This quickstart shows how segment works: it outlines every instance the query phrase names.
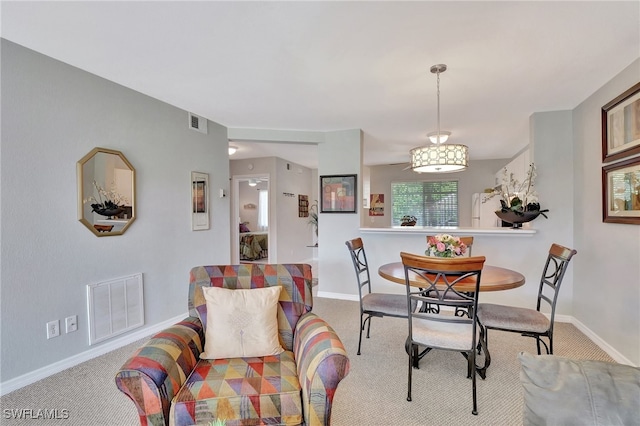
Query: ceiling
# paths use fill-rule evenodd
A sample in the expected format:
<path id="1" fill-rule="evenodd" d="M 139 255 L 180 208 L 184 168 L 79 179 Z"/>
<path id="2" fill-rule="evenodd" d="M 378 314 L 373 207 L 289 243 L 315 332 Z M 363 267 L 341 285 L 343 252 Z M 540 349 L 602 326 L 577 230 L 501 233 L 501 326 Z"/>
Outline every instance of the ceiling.
<path id="1" fill-rule="evenodd" d="M 530 115 L 535 112 L 572 109 L 640 56 L 640 2 L 584 1 L 556 2 L 456 2 L 204 2 L 13 2 L 1 1 L 1 37 L 232 128 L 326 131 L 360 128 L 364 133 L 364 162 L 368 165 L 407 162 L 409 149 L 427 143 L 426 134 L 436 129 L 436 76 L 428 71 L 433 64 L 444 63 L 449 69 L 441 75 L 441 128 L 452 132 L 451 142 L 469 145 L 471 159 L 510 158 L 528 144 Z M 236 141 L 240 149 L 233 158 L 273 155 L 310 167 L 317 166 L 317 148 L 287 144 L 254 144 Z"/>

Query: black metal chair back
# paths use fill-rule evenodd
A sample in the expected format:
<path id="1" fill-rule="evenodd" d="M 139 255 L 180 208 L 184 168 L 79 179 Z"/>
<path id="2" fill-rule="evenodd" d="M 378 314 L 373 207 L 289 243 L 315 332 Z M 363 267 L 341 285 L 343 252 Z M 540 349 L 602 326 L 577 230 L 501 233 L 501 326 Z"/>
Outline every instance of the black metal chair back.
<path id="1" fill-rule="evenodd" d="M 356 238 L 345 242 L 350 252 L 356 275 L 358 287 L 360 304 L 362 309 L 363 287 L 366 287 L 366 294 L 371 293 L 370 275 L 366 255 L 364 248 L 363 243 L 361 238 Z"/>
<path id="2" fill-rule="evenodd" d="M 576 250 L 570 249 L 554 243 L 551 247 L 543 270 L 539 286 L 536 310 L 540 312 L 545 302 L 550 309 L 550 324 L 549 335 L 553 335 L 553 331 L 557 302 L 560 288 L 571 258 L 578 252 Z M 551 348 L 547 347 L 544 341 L 540 341 L 546 348 L 549 353 L 552 353 L 552 342 L 550 339 L 550 344 Z"/>

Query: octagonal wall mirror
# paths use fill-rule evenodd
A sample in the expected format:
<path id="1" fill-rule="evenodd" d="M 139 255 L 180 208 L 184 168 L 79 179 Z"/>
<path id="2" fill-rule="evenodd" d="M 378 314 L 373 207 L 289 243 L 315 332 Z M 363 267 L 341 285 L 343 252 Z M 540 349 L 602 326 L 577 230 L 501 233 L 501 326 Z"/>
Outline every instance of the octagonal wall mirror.
<path id="1" fill-rule="evenodd" d="M 103 148 L 95 148 L 77 162 L 78 198 L 78 215 L 79 221 L 98 237 L 107 236 L 122 235 L 129 227 L 135 219 L 135 170 L 123 154 L 119 151 Z"/>

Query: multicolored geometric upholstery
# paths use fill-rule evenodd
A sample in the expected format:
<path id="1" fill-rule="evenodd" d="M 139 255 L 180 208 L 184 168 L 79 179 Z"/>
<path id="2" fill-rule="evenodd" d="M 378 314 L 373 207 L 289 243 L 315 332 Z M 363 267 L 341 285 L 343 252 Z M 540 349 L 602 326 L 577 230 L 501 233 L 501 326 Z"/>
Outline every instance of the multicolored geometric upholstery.
<path id="1" fill-rule="evenodd" d="M 121 368 L 116 376 L 116 386 L 133 401 L 137 408 L 142 426 L 151 425 L 168 425 L 168 416 L 171 402 L 195 367 L 198 361 L 204 345 L 204 336 L 202 326 L 198 318 L 189 317 L 179 323 L 155 335 L 143 346 L 137 350 L 134 354 Z"/>
<path id="2" fill-rule="evenodd" d="M 154 336 L 126 362 L 116 376 L 116 383 L 119 389 L 133 400 L 139 413 L 141 425 L 180 425 L 205 424 L 217 418 L 225 418 L 227 425 L 290 424 L 317 425 L 329 424 L 333 397 L 339 383 L 348 373 L 349 362 L 345 349 L 336 333 L 327 323 L 311 312 L 312 305 L 311 286 L 311 266 L 302 264 L 258 264 L 252 265 L 221 265 L 196 267 L 191 270 L 188 303 L 190 317 Z M 287 351 L 277 356 L 215 360 L 198 360 L 204 345 L 204 328 L 201 318 L 206 322 L 206 304 L 200 286 L 212 286 L 230 288 L 261 288 L 275 285 L 282 286 L 279 303 L 278 320 L 281 342 Z"/>
<path id="3" fill-rule="evenodd" d="M 217 418 L 225 419 L 226 426 L 258 424 L 260 419 L 266 424 L 298 425 L 302 424 L 302 412 L 299 382 L 293 352 L 286 351 L 279 355 L 256 358 L 236 358 L 216 360 L 201 360 L 174 400 L 171 409 L 171 424 L 199 424 L 213 421 Z M 249 423 L 245 419 L 255 419 L 256 423 Z"/>

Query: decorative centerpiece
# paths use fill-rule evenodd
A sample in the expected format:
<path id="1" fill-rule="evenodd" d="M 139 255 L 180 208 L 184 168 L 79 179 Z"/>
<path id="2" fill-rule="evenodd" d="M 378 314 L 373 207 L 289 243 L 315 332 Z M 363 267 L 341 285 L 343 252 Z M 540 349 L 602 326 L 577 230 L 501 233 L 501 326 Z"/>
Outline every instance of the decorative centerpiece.
<path id="1" fill-rule="evenodd" d="M 508 174 L 506 167 L 503 172 L 502 184 L 495 187 L 492 191 L 492 195 L 500 195 L 501 209 L 495 212 L 498 217 L 502 220 L 513 225 L 513 228 L 520 228 L 523 223 L 531 221 L 541 215 L 547 218 L 545 213 L 549 211 L 548 209 L 542 210 L 538 201 L 538 195 L 534 186 L 536 174 L 535 164 L 531 163 L 525 179 L 522 183 L 513 177 L 513 173 Z"/>
<path id="2" fill-rule="evenodd" d="M 109 219 L 113 219 L 113 217 L 118 215 L 124 211 L 124 207 L 128 201 L 125 197 L 118 193 L 114 184 L 109 192 L 104 189 L 94 180 L 93 184 L 98 195 L 98 199 L 92 196 L 85 200 L 84 203 L 91 202 L 92 212 L 95 212 L 100 215 L 105 216 Z"/>
<path id="3" fill-rule="evenodd" d="M 414 216 L 406 215 L 401 218 L 401 226 L 415 226 L 417 222 L 417 218 Z"/>
<path id="4" fill-rule="evenodd" d="M 467 246 L 457 237 L 446 234 L 438 234 L 438 235 L 427 237 L 427 250 L 425 251 L 425 255 L 430 256 L 450 258 L 462 256 L 467 252 Z"/>

